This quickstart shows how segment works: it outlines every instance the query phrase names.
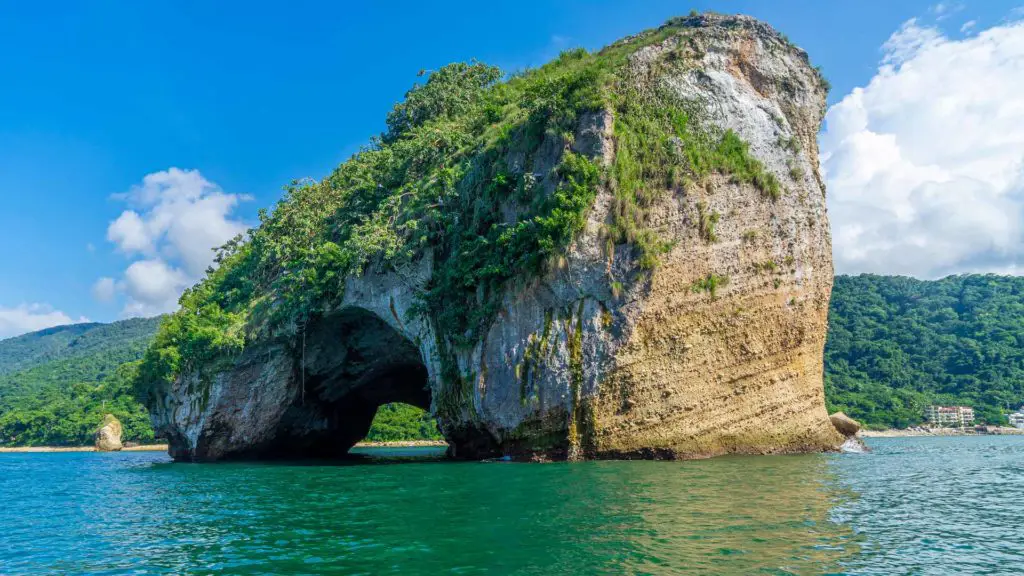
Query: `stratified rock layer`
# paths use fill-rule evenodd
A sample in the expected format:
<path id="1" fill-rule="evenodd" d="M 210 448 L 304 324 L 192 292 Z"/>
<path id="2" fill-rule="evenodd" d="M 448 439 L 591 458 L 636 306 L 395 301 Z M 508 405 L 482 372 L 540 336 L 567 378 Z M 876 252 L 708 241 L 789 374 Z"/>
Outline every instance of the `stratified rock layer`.
<path id="1" fill-rule="evenodd" d="M 526 458 L 689 458 L 731 453 L 773 453 L 835 449 L 843 441 L 826 414 L 822 382 L 822 358 L 833 271 L 823 186 L 818 171 L 816 136 L 825 107 L 825 93 L 805 54 L 758 21 L 746 17 L 700 16 L 682 20 L 683 30 L 631 54 L 625 75 L 641 89 L 657 85 L 701 106 L 706 122 L 735 132 L 782 185 L 778 200 L 726 175 L 712 175 L 666 194 L 650 209 L 650 224 L 673 245 L 653 274 L 641 272 L 628 244 L 607 252 L 601 226 L 610 219 L 613 192 L 600 189 L 585 229 L 556 270 L 508 289 L 489 331 L 471 349 L 451 351 L 462 387 L 453 395 L 432 320 L 410 312 L 431 275 L 433 262 L 429 253 L 405 269 L 371 269 L 347 282 L 344 300 L 328 315 L 305 328 L 301 346 L 273 340 L 256 343 L 206 382 L 197 374 L 183 374 L 153 409 L 154 420 L 179 460 L 213 460 L 234 457 L 341 455 L 366 433 L 378 404 L 399 401 L 435 409 L 454 456 L 475 458 L 505 454 Z M 572 141 L 573 150 L 607 165 L 615 158 L 614 112 L 584 114 Z M 562 152 L 557 146 L 544 146 L 529 167 L 541 183 Z M 683 70 L 661 65 L 682 51 L 695 64 Z M 706 216 L 719 214 L 708 235 Z M 609 282 L 609 276 L 632 279 L 621 285 Z M 523 169 L 518 158 L 509 158 L 510 169 Z"/>

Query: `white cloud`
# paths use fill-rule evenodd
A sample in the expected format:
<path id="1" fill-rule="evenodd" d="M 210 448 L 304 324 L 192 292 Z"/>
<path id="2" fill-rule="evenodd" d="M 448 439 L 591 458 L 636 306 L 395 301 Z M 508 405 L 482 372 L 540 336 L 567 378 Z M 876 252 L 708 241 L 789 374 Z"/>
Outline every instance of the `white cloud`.
<path id="1" fill-rule="evenodd" d="M 55 326 L 75 323 L 88 322 L 88 318 L 82 317 L 76 320 L 68 316 L 64 313 L 44 304 L 23 304 L 13 308 L 0 306 L 0 339 L 7 338 Z"/>
<path id="2" fill-rule="evenodd" d="M 246 227 L 233 213 L 238 204 L 247 197 L 223 192 L 216 184 L 205 180 L 198 170 L 169 169 L 144 176 L 142 183 L 115 197 L 128 203 L 129 208 L 108 226 L 107 237 L 122 253 L 135 260 L 125 271 L 122 280 L 99 279 L 93 293 L 98 297 L 122 293 L 127 298 L 123 314 L 129 316 L 147 316 L 171 311 L 177 307 L 177 299 L 183 290 L 200 279 L 207 268 L 213 263 L 214 249 L 233 237 L 245 231 Z"/>
<path id="3" fill-rule="evenodd" d="M 117 287 L 114 279 L 107 277 L 103 277 L 96 281 L 92 288 L 92 292 L 95 299 L 104 303 L 113 301 L 117 292 Z"/>
<path id="4" fill-rule="evenodd" d="M 130 210 L 122 213 L 108 228 L 107 239 L 118 245 L 119 249 L 127 254 L 141 253 L 150 254 L 154 251 L 152 234 L 139 214 Z"/>
<path id="5" fill-rule="evenodd" d="M 935 15 L 936 20 L 940 21 L 945 19 L 964 8 L 964 4 L 957 2 L 940 2 L 930 7 L 929 11 Z"/>
<path id="6" fill-rule="evenodd" d="M 173 267 L 159 259 L 136 261 L 126 269 L 121 289 L 128 295 L 127 315 L 136 316 L 150 316 L 172 311 L 177 307 L 177 301 L 182 291 L 197 280 L 181 270 Z"/>
<path id="7" fill-rule="evenodd" d="M 961 25 L 960 32 L 964 34 L 969 34 L 973 28 L 977 25 L 977 20 L 970 20 Z"/>
<path id="8" fill-rule="evenodd" d="M 873 272 L 935 277 L 951 273 L 1021 271 L 1024 244 L 1024 23 L 1009 23 L 987 29 L 967 38 L 953 41 L 934 28 L 923 27 L 911 19 L 885 43 L 883 60 L 878 72 L 866 87 L 855 89 L 827 112 L 826 129 L 820 137 L 822 169 L 827 179 L 837 273 Z"/>

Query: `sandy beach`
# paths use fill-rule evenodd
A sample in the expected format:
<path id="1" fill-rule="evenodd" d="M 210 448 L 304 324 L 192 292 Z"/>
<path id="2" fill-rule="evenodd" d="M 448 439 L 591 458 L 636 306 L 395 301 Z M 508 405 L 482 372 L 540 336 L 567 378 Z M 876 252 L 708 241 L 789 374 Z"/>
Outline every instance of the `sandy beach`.
<path id="1" fill-rule="evenodd" d="M 448 445 L 444 440 L 420 440 L 418 441 L 402 441 L 380 442 L 360 442 L 355 445 L 355 447 L 447 447 Z"/>
<path id="2" fill-rule="evenodd" d="M 57 447 L 34 446 L 30 447 L 0 447 L 0 453 L 40 453 L 63 452 L 93 452 L 97 449 L 92 446 L 70 447 Z M 166 452 L 169 447 L 165 444 L 156 444 L 154 445 L 142 445 L 122 448 L 122 451 L 129 452 L 156 451 Z"/>
<path id="3" fill-rule="evenodd" d="M 1020 429 L 1009 427 L 991 427 L 989 433 L 979 433 L 971 429 L 964 430 L 953 428 L 911 429 L 869 430 L 861 430 L 858 435 L 865 438 L 880 437 L 912 437 L 935 436 L 964 436 L 987 435 L 1024 435 L 1024 429 Z"/>
<path id="4" fill-rule="evenodd" d="M 32 447 L 0 447 L 0 453 L 47 453 L 70 452 L 93 452 L 97 450 L 92 446 L 70 447 L 60 447 L 34 446 Z M 366 448 L 371 447 L 446 447 L 447 443 L 443 441 L 423 440 L 425 441 L 357 442 L 356 447 Z M 126 452 L 141 452 L 145 451 L 166 452 L 169 447 L 165 444 L 155 444 L 153 445 L 142 445 L 122 448 Z"/>

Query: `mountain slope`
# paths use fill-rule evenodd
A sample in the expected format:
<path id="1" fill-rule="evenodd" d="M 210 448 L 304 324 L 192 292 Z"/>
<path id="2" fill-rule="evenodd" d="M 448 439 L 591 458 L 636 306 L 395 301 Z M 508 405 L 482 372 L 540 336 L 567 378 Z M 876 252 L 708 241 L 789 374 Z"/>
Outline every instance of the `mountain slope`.
<path id="1" fill-rule="evenodd" d="M 123 363 L 138 360 L 154 336 L 161 317 L 144 319 L 133 319 L 107 324 L 84 324 L 56 327 L 0 341 L 0 411 L 17 398 L 39 395 L 53 388 L 62 388 L 72 383 L 99 382 L 111 375 Z"/>
<path id="2" fill-rule="evenodd" d="M 1024 277 L 985 275 L 952 276 L 932 282 L 903 277 L 863 275 L 837 277 L 831 301 L 829 334 L 825 351 L 825 388 L 829 409 L 840 409 L 872 426 L 904 427 L 922 422 L 924 406 L 932 403 L 961 404 L 974 407 L 980 420 L 991 423 L 1005 421 L 1001 411 L 1024 404 Z"/>
<path id="3" fill-rule="evenodd" d="M 57 327 L 0 341 L 0 445 L 82 445 L 91 443 L 92 434 L 105 413 L 113 413 L 123 422 L 125 441 L 151 441 L 153 436 L 147 412 L 135 399 L 131 387 L 137 368 L 137 362 L 152 339 L 161 318 L 127 320 L 110 324 L 85 324 Z"/>
<path id="4" fill-rule="evenodd" d="M 67 351 L 69 343 L 82 335 L 103 325 L 96 323 L 85 323 L 70 325 L 58 326 L 8 339 L 0 340 L 0 375 L 28 368 L 56 357 Z"/>

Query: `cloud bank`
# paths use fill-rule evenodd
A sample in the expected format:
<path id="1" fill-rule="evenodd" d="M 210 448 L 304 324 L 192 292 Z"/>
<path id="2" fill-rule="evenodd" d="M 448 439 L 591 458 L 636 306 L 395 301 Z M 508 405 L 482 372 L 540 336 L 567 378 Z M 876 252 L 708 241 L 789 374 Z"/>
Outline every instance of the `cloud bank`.
<path id="1" fill-rule="evenodd" d="M 114 198 L 127 202 L 128 208 L 108 226 L 107 238 L 118 250 L 131 260 L 120 279 L 101 278 L 94 284 L 93 294 L 100 301 L 112 301 L 119 293 L 127 299 L 122 313 L 126 316 L 149 316 L 174 311 L 182 291 L 199 280 L 213 261 L 214 249 L 247 229 L 233 212 L 245 196 L 223 192 L 220 187 L 202 177 L 199 171 L 171 168 L 144 176 L 142 183 Z"/>
<path id="2" fill-rule="evenodd" d="M 6 307 L 0 306 L 0 339 L 3 339 L 60 325 L 88 322 L 87 318 L 81 317 L 76 320 L 61 312 L 43 304 L 23 304 L 16 307 Z"/>
<path id="3" fill-rule="evenodd" d="M 866 87 L 857 88 L 829 109 L 820 141 L 822 169 L 827 181 L 837 273 L 905 274 L 929 279 L 964 272 L 1024 273 L 1021 257 L 1024 253 L 1024 22 L 1009 22 L 954 40 L 935 29 L 910 20 L 885 43 L 880 68 Z"/>

